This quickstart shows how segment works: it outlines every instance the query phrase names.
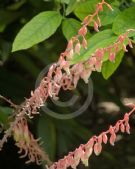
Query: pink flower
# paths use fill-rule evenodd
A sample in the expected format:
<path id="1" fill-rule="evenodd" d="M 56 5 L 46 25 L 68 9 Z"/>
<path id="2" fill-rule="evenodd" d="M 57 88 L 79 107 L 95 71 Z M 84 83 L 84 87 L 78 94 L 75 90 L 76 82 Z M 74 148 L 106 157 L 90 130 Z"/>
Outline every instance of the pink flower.
<path id="1" fill-rule="evenodd" d="M 84 37 L 87 33 L 87 28 L 88 27 L 84 26 L 81 28 L 80 29 L 78 32 L 78 36 L 79 35 Z"/>
<path id="2" fill-rule="evenodd" d="M 113 62 L 115 61 L 115 57 L 116 57 L 115 53 L 110 53 L 109 55 L 109 59 L 112 63 Z"/>
<path id="3" fill-rule="evenodd" d="M 75 53 L 80 54 L 80 51 L 81 47 L 80 42 L 76 42 L 78 43 L 75 45 Z"/>

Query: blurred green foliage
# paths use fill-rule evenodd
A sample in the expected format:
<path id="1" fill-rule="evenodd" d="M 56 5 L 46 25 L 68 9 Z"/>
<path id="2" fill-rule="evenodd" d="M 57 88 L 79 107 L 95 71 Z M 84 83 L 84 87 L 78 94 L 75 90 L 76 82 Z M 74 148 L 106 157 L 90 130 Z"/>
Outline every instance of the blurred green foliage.
<path id="1" fill-rule="evenodd" d="M 18 104 L 22 103 L 26 97 L 30 97 L 30 91 L 35 89 L 35 83 L 38 76 L 42 69 L 52 63 L 57 61 L 60 53 L 65 49 L 67 41 L 74 35 L 75 35 L 80 27 L 82 19 L 88 14 L 93 12 L 94 6 L 98 0 L 24 0 L 0 0 L 0 94 L 10 99 L 14 102 Z M 134 101 L 135 97 L 135 90 L 134 86 L 135 82 L 135 47 L 129 50 L 124 56 L 120 55 L 119 59 L 112 65 L 109 64 L 106 57 L 102 73 L 93 73 L 91 78 L 92 78 L 94 89 L 94 95 L 91 103 L 86 111 L 76 118 L 68 120 L 62 120 L 54 118 L 41 111 L 41 115 L 35 117 L 34 121 L 30 121 L 30 128 L 36 137 L 41 137 L 43 142 L 43 147 L 48 153 L 51 159 L 55 161 L 62 157 L 70 151 L 74 150 L 77 146 L 87 141 L 92 134 L 98 134 L 103 130 L 107 129 L 108 125 L 113 123 L 122 116 L 123 113 L 127 110 L 123 104 L 123 100 L 127 98 Z M 107 0 L 113 4 L 114 12 L 110 12 L 105 8 L 105 13 L 101 13 L 100 15 L 103 26 L 100 31 L 96 36 L 91 25 L 89 28 L 89 32 L 87 36 L 89 47 L 88 51 L 82 51 L 82 55 L 75 57 L 77 62 L 84 58 L 85 61 L 91 53 L 90 50 L 94 51 L 97 46 L 101 47 L 113 42 L 116 37 L 126 29 L 131 28 L 135 28 L 134 20 L 135 16 L 135 0 Z M 134 118 L 131 121 L 131 125 L 133 132 L 132 136 L 123 135 L 119 135 L 119 140 L 115 147 L 105 146 L 102 153 L 99 157 L 91 156 L 89 168 L 92 169 L 117 169 L 121 168 L 126 169 L 131 169 L 135 168 L 135 146 L 134 142 L 135 136 L 135 123 Z M 74 95 L 79 96 L 77 102 L 70 107 L 61 107 L 56 105 L 50 100 L 48 100 L 47 105 L 50 109 L 60 114 L 67 114 L 76 110 L 83 104 L 87 96 L 87 85 L 80 81 L 76 90 L 71 92 L 60 92 L 60 100 L 65 101 L 69 100 Z M 17 169 L 40 168 L 43 166 L 29 165 L 25 165 L 23 160 L 18 158 L 16 146 L 13 146 L 13 141 L 11 138 L 0 153 L 0 168 L 11 169 Z M 36 20 L 35 25 L 30 25 L 31 28 L 29 36 L 28 36 L 26 27 L 28 22 L 30 24 L 31 20 L 41 13 L 45 13 L 49 11 L 57 13 L 62 16 L 46 29 L 46 24 L 49 24 L 50 20 L 46 21 L 44 26 L 41 22 L 46 20 Z M 10 106 L 2 100 L 0 100 L 0 123 L 6 128 L 10 119 L 9 117 L 12 113 Z M 21 40 L 15 40 L 16 36 L 22 36 L 23 40 L 21 46 L 26 45 L 27 50 L 22 50 L 11 53 L 12 49 L 15 50 L 24 49 L 23 47 L 19 48 L 17 42 Z M 42 26 L 38 28 L 39 35 L 33 33 L 35 41 L 33 42 L 31 34 L 34 29 L 36 29 L 39 21 Z M 103 34 L 107 31 L 112 32 L 109 34 Z M 119 69 L 114 74 L 114 72 L 119 65 Z M 83 169 L 84 165 L 80 165 L 79 168 Z M 21 30 L 25 26 L 26 32 Z M 110 78 L 104 81 L 103 77 Z M 22 31 L 22 35 L 17 34 L 21 31 Z M 130 35 L 134 38 L 134 34 Z M 13 49 L 13 42 L 15 46 Z"/>

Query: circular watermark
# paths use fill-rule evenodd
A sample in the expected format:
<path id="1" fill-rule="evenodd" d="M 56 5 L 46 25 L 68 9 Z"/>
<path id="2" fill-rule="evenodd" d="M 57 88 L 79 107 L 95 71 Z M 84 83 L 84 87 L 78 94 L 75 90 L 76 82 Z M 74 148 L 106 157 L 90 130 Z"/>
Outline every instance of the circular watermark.
<path id="1" fill-rule="evenodd" d="M 82 105 L 80 105 L 78 109 L 67 114 L 61 114 L 52 110 L 49 107 L 48 109 L 47 103 L 44 103 L 44 106 L 41 107 L 41 110 L 47 114 L 57 119 L 62 119 L 64 120 L 74 118 L 78 116 L 83 113 L 87 109 L 91 102 L 93 97 L 93 84 L 91 79 L 89 77 L 89 81 L 87 87 L 87 89 L 86 88 L 85 91 L 86 94 L 86 89 L 87 91 L 87 95 L 85 99 L 85 101 L 84 99 Z M 74 106 L 80 98 L 81 96 L 75 94 L 67 101 L 65 101 L 55 100 L 50 97 L 50 98 L 52 102 L 55 106 L 62 107 L 62 108 L 65 107 L 65 108 L 68 107 L 72 107 L 70 106 L 74 107 Z M 42 70 L 37 78 L 35 86 L 36 89 L 38 87 L 40 83 L 43 78 L 44 77 L 45 77 L 49 69 L 49 67 L 53 64 L 51 64 L 47 66 Z"/>

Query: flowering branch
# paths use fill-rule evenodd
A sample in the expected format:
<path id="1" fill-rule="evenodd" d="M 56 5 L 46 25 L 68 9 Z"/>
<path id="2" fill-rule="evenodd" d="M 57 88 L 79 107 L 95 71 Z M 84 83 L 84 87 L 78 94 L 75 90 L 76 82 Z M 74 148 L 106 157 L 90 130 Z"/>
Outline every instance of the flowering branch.
<path id="1" fill-rule="evenodd" d="M 98 71 L 101 69 L 104 53 L 108 52 L 110 61 L 115 61 L 115 57 L 118 51 L 121 50 L 122 45 L 123 51 L 127 51 L 125 44 L 123 43 L 127 40 L 130 47 L 132 47 L 132 42 L 128 37 L 128 33 L 133 30 L 129 30 L 124 34 L 119 36 L 117 40 L 114 44 L 104 48 L 97 49 L 93 54 L 87 61 L 76 64 L 72 66 L 70 65 L 70 61 L 73 57 L 74 53 L 79 54 L 81 47 L 87 50 L 87 42 L 85 38 L 87 31 L 87 26 L 94 22 L 94 28 L 97 32 L 101 24 L 100 17 L 99 19 L 98 13 L 103 10 L 103 6 L 105 5 L 111 10 L 112 10 L 111 6 L 103 0 L 96 5 L 96 9 L 94 14 L 86 16 L 82 24 L 82 26 L 78 32 L 78 34 L 69 40 L 68 44 L 64 52 L 60 54 L 60 57 L 57 63 L 53 64 L 48 71 L 47 76 L 43 78 L 38 88 L 31 92 L 31 97 L 25 100 L 25 102 L 15 108 L 15 112 L 17 112 L 15 119 L 15 121 L 10 124 L 10 128 L 6 130 L 4 136 L 0 142 L 0 147 L 2 148 L 4 143 L 8 140 L 6 139 L 12 135 L 13 135 L 17 145 L 20 149 L 20 153 L 24 150 L 24 156 L 28 155 L 30 162 L 35 162 L 38 164 L 43 160 L 47 161 L 48 166 L 51 163 L 47 155 L 43 152 L 38 144 L 38 140 L 35 140 L 32 134 L 29 132 L 27 122 L 25 116 L 26 114 L 29 118 L 33 118 L 35 114 L 39 114 L 38 110 L 44 103 L 48 97 L 52 97 L 54 99 L 58 99 L 58 95 L 61 88 L 65 90 L 71 90 L 75 89 L 80 78 L 82 78 L 88 84 L 88 79 L 92 72 L 93 71 Z M 101 149 L 101 143 L 97 142 L 97 137 L 93 137 L 93 141 L 96 142 L 94 150 L 98 154 L 99 149 Z M 61 164 L 63 162 L 58 162 L 57 165 Z M 114 135 L 114 131 L 112 135 Z M 60 169 L 59 167 L 56 168 Z"/>
<path id="2" fill-rule="evenodd" d="M 88 166 L 88 162 L 89 158 L 92 154 L 94 152 L 97 156 L 101 153 L 102 149 L 102 143 L 107 144 L 108 141 L 113 147 L 117 137 L 116 135 L 120 130 L 123 134 L 125 132 L 129 134 L 130 134 L 130 131 L 129 118 L 135 111 L 135 104 L 132 109 L 129 113 L 125 113 L 124 117 L 122 120 L 118 120 L 114 126 L 110 125 L 109 129 L 108 130 L 103 132 L 97 136 L 93 136 L 86 144 L 81 144 L 75 151 L 71 152 L 69 152 L 69 154 L 62 159 L 61 159 L 57 162 L 56 162 L 51 166 L 46 168 L 51 169 L 66 169 L 69 167 L 76 169 L 76 168 L 79 164 L 81 162 L 86 166 Z"/>

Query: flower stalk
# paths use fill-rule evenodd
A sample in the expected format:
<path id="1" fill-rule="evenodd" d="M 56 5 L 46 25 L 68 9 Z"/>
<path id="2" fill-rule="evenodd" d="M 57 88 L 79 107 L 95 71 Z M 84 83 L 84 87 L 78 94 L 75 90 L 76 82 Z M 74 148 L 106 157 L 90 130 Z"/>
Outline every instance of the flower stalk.
<path id="1" fill-rule="evenodd" d="M 110 125 L 109 129 L 107 131 L 103 131 L 102 133 L 97 136 L 94 135 L 93 137 L 89 139 L 89 141 L 85 144 L 81 144 L 75 151 L 71 152 L 69 152 L 69 154 L 62 159 L 61 159 L 57 162 L 56 162 L 47 169 L 66 169 L 69 167 L 73 168 L 71 169 L 76 169 L 80 162 L 81 162 L 86 166 L 88 166 L 88 161 L 90 157 L 92 154 L 93 153 L 97 156 L 101 153 L 102 149 L 102 144 L 107 144 L 108 142 L 113 146 L 114 146 L 117 138 L 117 133 L 120 132 L 130 134 L 130 131 L 129 118 L 134 112 L 135 114 L 135 105 L 134 105 L 131 111 L 127 113 L 125 113 L 124 118 L 120 120 L 118 120 L 114 126 Z"/>

